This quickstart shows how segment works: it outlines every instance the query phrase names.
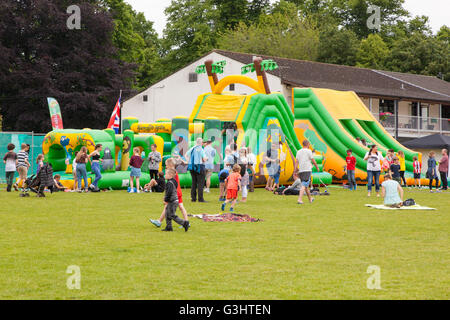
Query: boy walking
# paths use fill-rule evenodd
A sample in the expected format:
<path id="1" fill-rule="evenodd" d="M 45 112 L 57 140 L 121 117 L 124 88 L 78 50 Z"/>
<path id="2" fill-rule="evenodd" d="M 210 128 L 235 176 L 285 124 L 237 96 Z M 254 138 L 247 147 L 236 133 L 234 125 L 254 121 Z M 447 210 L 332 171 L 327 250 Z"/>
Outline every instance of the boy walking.
<path id="1" fill-rule="evenodd" d="M 21 151 L 17 153 L 17 170 L 19 175 L 19 179 L 17 183 L 13 186 L 16 190 L 18 186 L 21 182 L 23 183 L 27 178 L 27 173 L 28 169 L 31 165 L 28 159 L 29 155 L 28 154 L 30 147 L 28 144 L 23 143 L 21 146 Z"/>
<path id="2" fill-rule="evenodd" d="M 352 151 L 350 148 L 347 152 L 346 162 L 347 164 L 346 168 L 347 170 L 347 176 L 349 184 L 349 189 L 352 190 L 356 190 L 355 170 L 356 164 L 356 158 L 352 155 Z"/>
<path id="3" fill-rule="evenodd" d="M 17 159 L 17 155 L 14 151 L 15 147 L 15 145 L 11 143 L 9 143 L 7 147 L 8 152 L 4 156 L 3 160 L 5 164 L 5 172 L 7 184 L 7 192 L 11 192 L 11 188 L 13 184 L 14 175 L 16 171 Z M 19 190 L 18 189 L 15 184 L 14 187 L 17 192 Z"/>
<path id="4" fill-rule="evenodd" d="M 188 221 L 182 219 L 175 215 L 178 204 L 178 199 L 177 190 L 178 184 L 175 178 L 176 173 L 175 169 L 170 168 L 166 170 L 165 177 L 167 181 L 165 190 L 164 203 L 166 206 L 165 210 L 166 218 L 166 228 L 161 231 L 173 231 L 172 224 L 172 220 L 184 227 L 186 233 L 190 226 Z"/>
<path id="5" fill-rule="evenodd" d="M 224 211 L 227 203 L 231 202 L 230 212 L 234 212 L 234 207 L 236 203 L 238 192 L 241 188 L 241 176 L 240 172 L 241 168 L 238 164 L 235 164 L 232 169 L 233 171 L 225 180 L 227 193 L 225 202 L 223 203 L 221 207 L 222 211 Z"/>

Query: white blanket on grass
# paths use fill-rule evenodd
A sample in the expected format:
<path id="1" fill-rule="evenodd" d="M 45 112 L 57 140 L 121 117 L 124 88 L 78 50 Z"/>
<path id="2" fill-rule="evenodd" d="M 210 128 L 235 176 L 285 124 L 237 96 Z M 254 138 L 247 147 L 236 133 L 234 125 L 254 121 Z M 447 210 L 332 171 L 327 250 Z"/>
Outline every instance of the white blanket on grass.
<path id="1" fill-rule="evenodd" d="M 379 205 L 369 204 L 365 204 L 366 207 L 369 207 L 377 209 L 388 210 L 437 210 L 434 208 L 432 208 L 418 205 L 418 204 L 411 206 L 403 206 L 399 208 L 395 208 L 383 205 L 384 204 Z"/>

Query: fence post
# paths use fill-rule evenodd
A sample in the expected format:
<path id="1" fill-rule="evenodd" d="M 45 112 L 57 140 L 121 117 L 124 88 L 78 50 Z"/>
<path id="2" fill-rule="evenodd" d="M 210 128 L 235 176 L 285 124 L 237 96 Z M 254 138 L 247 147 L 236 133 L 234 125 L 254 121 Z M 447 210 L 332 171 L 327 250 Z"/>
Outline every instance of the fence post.
<path id="1" fill-rule="evenodd" d="M 31 170 L 31 174 L 35 173 L 34 172 L 34 161 L 35 163 L 34 158 L 34 131 L 30 132 L 32 133 L 32 154 L 31 152 L 32 157 L 31 162 L 32 160 L 31 166 L 32 166 Z"/>

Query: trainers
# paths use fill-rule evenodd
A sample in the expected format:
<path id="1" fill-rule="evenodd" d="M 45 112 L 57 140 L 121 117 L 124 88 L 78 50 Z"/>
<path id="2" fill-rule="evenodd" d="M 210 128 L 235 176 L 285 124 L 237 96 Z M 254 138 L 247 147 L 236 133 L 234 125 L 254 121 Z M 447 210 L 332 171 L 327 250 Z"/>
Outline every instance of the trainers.
<path id="1" fill-rule="evenodd" d="M 234 212 L 234 208 L 232 206 L 229 211 L 232 212 Z"/>
<path id="2" fill-rule="evenodd" d="M 161 230 L 162 231 L 167 231 L 171 232 L 174 230 L 171 228 L 167 228 L 167 227 Z"/>
<path id="3" fill-rule="evenodd" d="M 151 219 L 149 221 L 154 225 L 159 228 L 161 226 L 161 222 L 159 220 L 155 220 Z"/>
<path id="4" fill-rule="evenodd" d="M 183 226 L 185 230 L 186 233 L 190 227 L 190 225 L 189 221 L 185 221 L 183 224 Z"/>
<path id="5" fill-rule="evenodd" d="M 221 210 L 224 211 L 225 209 L 226 203 L 223 203 L 221 206 Z"/>

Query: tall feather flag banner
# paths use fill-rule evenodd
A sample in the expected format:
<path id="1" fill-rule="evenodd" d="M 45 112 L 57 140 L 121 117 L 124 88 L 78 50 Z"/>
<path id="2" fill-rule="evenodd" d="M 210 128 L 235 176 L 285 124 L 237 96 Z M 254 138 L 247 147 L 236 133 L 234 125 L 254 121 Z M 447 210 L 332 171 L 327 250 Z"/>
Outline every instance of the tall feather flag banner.
<path id="1" fill-rule="evenodd" d="M 62 117 L 59 104 L 56 99 L 52 98 L 53 97 L 48 97 L 47 99 L 48 103 L 51 120 L 53 130 L 62 129 L 63 129 L 63 124 Z"/>
<path id="2" fill-rule="evenodd" d="M 113 128 L 117 135 L 119 133 L 120 123 L 120 115 L 121 109 L 120 111 L 121 101 L 121 93 L 120 96 L 118 100 L 117 101 L 108 124 L 107 128 Z"/>

